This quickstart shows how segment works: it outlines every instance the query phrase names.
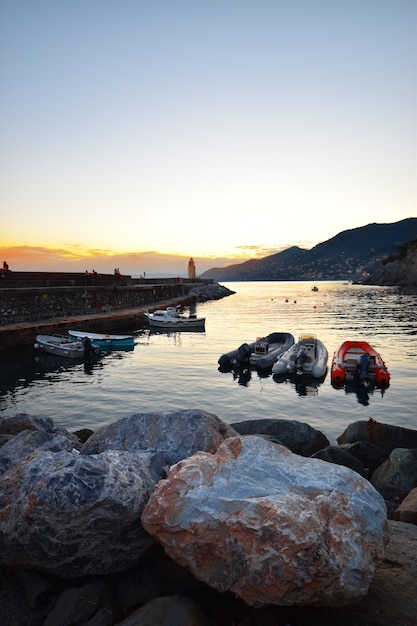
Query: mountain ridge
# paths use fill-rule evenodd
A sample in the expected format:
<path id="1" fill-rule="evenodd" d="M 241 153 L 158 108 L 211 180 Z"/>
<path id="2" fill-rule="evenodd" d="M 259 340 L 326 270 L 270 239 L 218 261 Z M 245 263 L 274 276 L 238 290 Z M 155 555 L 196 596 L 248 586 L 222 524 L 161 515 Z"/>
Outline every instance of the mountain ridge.
<path id="1" fill-rule="evenodd" d="M 326 241 L 320 243 L 309 250 L 293 246 L 275 254 L 259 259 L 252 259 L 222 268 L 213 268 L 206 271 L 201 275 L 202 279 L 210 278 L 216 281 L 309 280 L 351 280 L 355 282 L 364 280 L 378 270 L 385 256 L 395 253 L 399 245 L 417 236 L 417 218 L 411 217 L 392 223 L 373 223 L 360 227 L 343 231 Z"/>

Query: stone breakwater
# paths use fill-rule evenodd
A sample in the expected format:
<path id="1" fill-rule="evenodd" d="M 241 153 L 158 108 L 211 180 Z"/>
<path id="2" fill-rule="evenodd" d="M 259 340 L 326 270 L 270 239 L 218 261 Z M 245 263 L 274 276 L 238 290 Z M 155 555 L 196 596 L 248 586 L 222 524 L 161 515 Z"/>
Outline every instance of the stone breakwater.
<path id="1" fill-rule="evenodd" d="M 142 284 L 131 286 L 57 287 L 29 289 L 2 289 L 0 305 L 0 349 L 14 347 L 18 345 L 33 344 L 37 334 L 67 333 L 68 328 L 80 328 L 94 332 L 107 332 L 121 326 L 146 324 L 145 312 L 168 306 L 189 305 L 193 303 L 220 299 L 235 293 L 218 283 L 196 283 Z"/>
<path id="2" fill-rule="evenodd" d="M 199 409 L 172 412 L 135 414 L 93 432 L 68 433 L 48 419 L 22 414 L 0 420 L 0 574 L 5 586 L 0 594 L 4 623 L 41 624 L 137 625 L 182 623 L 197 626 L 236 624 L 325 624 L 414 623 L 415 607 L 392 606 L 392 592 L 380 622 L 375 620 L 385 598 L 373 601 L 375 579 L 388 590 L 387 566 L 401 569 L 395 580 L 415 574 L 415 560 L 387 558 L 390 540 L 416 542 L 415 525 L 388 521 L 387 517 L 402 519 L 403 509 L 395 504 L 398 494 L 410 497 L 417 486 L 417 431 L 370 422 L 355 422 L 338 438 L 339 446 L 331 446 L 323 434 L 303 423 L 280 420 L 254 420 L 228 425 L 214 415 Z M 415 602 L 415 581 L 410 602 Z"/>

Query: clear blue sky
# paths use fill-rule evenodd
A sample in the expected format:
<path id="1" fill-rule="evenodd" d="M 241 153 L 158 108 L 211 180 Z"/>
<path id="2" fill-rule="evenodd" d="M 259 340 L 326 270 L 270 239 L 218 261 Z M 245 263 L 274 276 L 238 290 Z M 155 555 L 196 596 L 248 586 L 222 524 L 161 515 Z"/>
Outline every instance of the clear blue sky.
<path id="1" fill-rule="evenodd" d="M 76 0 L 3 0 L 0 4 L 0 63 L 2 94 L 0 105 L 0 203 L 1 221 L 0 250 L 16 269 L 29 269 L 45 262 L 62 269 L 72 263 L 101 268 L 120 263 L 127 273 L 177 268 L 175 260 L 164 255 L 181 255 L 179 266 L 185 273 L 188 256 L 198 259 L 197 270 L 232 263 L 235 257 L 265 256 L 294 244 L 309 247 L 347 229 L 375 222 L 391 222 L 417 215 L 416 1 L 412 0 Z"/>

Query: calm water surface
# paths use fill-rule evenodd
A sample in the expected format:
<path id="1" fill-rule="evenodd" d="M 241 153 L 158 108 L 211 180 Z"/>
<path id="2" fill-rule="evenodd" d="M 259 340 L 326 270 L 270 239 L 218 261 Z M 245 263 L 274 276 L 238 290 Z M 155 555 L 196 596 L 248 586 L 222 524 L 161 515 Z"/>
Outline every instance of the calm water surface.
<path id="1" fill-rule="evenodd" d="M 32 346 L 0 353 L 0 418 L 21 412 L 50 417 L 58 424 L 72 430 L 86 427 L 93 429 L 138 412 L 200 408 L 214 413 L 227 423 L 256 418 L 280 418 L 303 421 L 320 430 L 333 442 L 351 422 L 372 417 L 379 421 L 417 429 L 416 391 L 417 335 L 417 296 L 401 294 L 396 288 L 358 286 L 336 282 L 318 282 L 319 292 L 313 292 L 309 282 L 258 282 L 254 283 L 222 283 L 237 293 L 233 296 L 198 305 L 197 314 L 206 317 L 206 332 L 150 333 L 146 326 L 127 329 L 136 336 L 134 351 L 106 353 L 88 372 L 82 363 L 67 363 L 57 357 L 38 355 Z M 345 339 L 363 339 L 372 344 L 381 354 L 391 374 L 391 385 L 385 392 L 377 390 L 365 397 L 332 388 L 329 371 L 322 384 L 310 383 L 297 386 L 290 381 L 278 382 L 270 375 L 260 377 L 255 371 L 245 385 L 231 374 L 219 372 L 217 361 L 221 354 L 273 331 L 291 332 L 297 341 L 299 333 L 312 332 L 325 343 L 329 353 L 329 368 L 333 353 Z"/>

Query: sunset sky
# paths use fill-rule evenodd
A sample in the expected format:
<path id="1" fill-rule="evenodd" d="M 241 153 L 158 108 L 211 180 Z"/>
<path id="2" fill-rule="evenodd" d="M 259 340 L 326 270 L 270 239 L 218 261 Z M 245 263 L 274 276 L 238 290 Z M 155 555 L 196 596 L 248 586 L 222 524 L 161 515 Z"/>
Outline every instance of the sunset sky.
<path id="1" fill-rule="evenodd" d="M 416 0 L 39 0 L 2 0 L 0 7 L 0 63 L 2 95 L 0 102 L 0 252 L 14 270 L 113 271 L 114 266 L 134 276 L 143 273 L 186 274 L 189 256 L 196 260 L 197 272 L 274 253 L 295 244 L 308 248 L 345 230 L 374 222 L 389 223 L 417 215 L 417 145 Z"/>

